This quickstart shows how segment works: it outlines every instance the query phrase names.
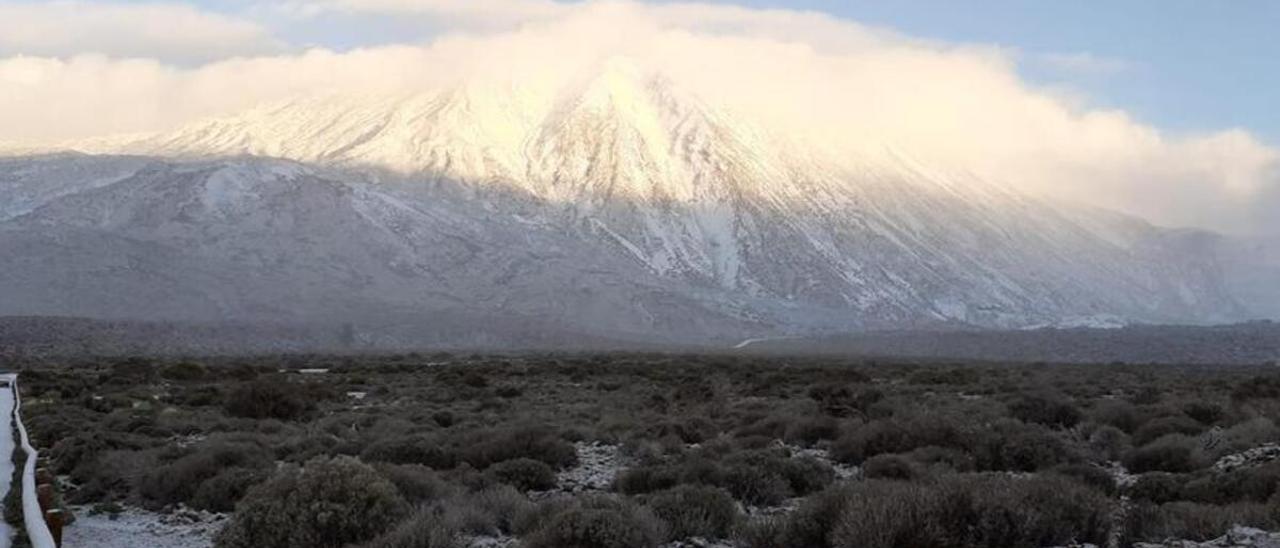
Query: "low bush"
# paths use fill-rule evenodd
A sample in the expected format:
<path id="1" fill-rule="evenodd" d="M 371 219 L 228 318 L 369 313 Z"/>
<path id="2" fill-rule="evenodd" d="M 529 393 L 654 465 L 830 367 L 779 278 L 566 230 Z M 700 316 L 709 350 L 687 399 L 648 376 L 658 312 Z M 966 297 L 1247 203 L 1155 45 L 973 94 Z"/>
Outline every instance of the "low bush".
<path id="1" fill-rule="evenodd" d="M 218 484 L 209 487 L 201 504 L 209 508 L 225 508 L 235 503 L 227 497 L 237 497 L 244 493 L 243 485 L 236 486 L 252 476 L 254 470 L 262 471 L 274 468 L 274 458 L 268 450 L 253 442 L 218 438 L 209 440 L 194 447 L 185 454 L 168 463 L 153 469 L 141 478 L 138 488 L 139 493 L 149 506 L 159 507 L 180 503 L 191 504 L 203 484 L 226 472 L 237 469 L 244 471 L 218 479 Z"/>
<path id="2" fill-rule="evenodd" d="M 322 458 L 309 461 L 301 468 L 290 466 L 283 469 L 265 483 L 252 489 L 238 505 L 232 519 L 216 536 L 216 548 L 256 548 L 262 546 L 304 546 L 318 548 L 339 548 L 349 544 L 365 542 L 388 530 L 408 514 L 409 507 L 393 485 L 368 466 L 348 456 L 330 459 Z"/>
<path id="3" fill-rule="evenodd" d="M 450 528 L 466 533 L 477 535 L 495 536 L 516 533 L 519 526 L 519 522 L 535 512 L 536 507 L 524 494 L 507 485 L 493 485 L 451 498 L 440 503 L 444 510 L 444 519 Z"/>
<path id="4" fill-rule="evenodd" d="M 435 471 L 428 467 L 416 464 L 400 464 L 378 463 L 373 466 L 378 473 L 392 483 L 400 494 L 409 504 L 416 505 L 441 500 L 455 495 L 458 489 L 455 485 L 440 477 Z"/>
<path id="5" fill-rule="evenodd" d="M 859 482 L 836 488 L 808 500 L 780 526 L 772 526 L 770 535 L 755 530 L 744 536 L 750 548 L 890 548 L 908 546 L 962 546 L 989 547 L 1062 545 L 1072 541 L 1102 543 L 1110 532 L 1110 502 L 1103 494 L 1057 475 L 1022 479 L 994 476 L 947 476 L 932 484 L 878 480 Z"/>
<path id="6" fill-rule="evenodd" d="M 1132 451 L 1125 457 L 1125 464 L 1129 470 L 1138 473 L 1157 471 L 1179 473 L 1197 470 L 1206 464 L 1196 452 L 1199 445 L 1196 439 L 1178 434 L 1169 434 Z"/>
<path id="7" fill-rule="evenodd" d="M 646 497 L 645 502 L 656 517 L 665 521 L 669 526 L 669 540 L 680 540 L 692 537 L 716 539 L 727 538 L 740 518 L 740 513 L 732 497 L 725 491 L 719 488 L 707 486 L 684 485 Z"/>
<path id="8" fill-rule="evenodd" d="M 230 512 L 234 509 L 237 502 L 242 499 L 249 489 L 265 480 L 270 475 L 265 469 L 241 468 L 236 467 L 224 470 L 199 484 L 190 501 L 190 506 L 195 509 L 216 512 Z"/>
<path id="9" fill-rule="evenodd" d="M 524 539 L 523 545 L 527 548 L 655 548 L 668 536 L 666 524 L 659 519 L 648 509 L 625 501 L 606 497 L 583 497 L 558 509 Z"/>
<path id="10" fill-rule="evenodd" d="M 770 506 L 778 504 L 792 495 L 793 492 L 787 478 L 777 471 L 745 463 L 726 466 L 722 482 L 722 486 L 731 493 L 733 497 L 747 504 L 759 506 Z"/>
<path id="11" fill-rule="evenodd" d="M 899 455 L 878 455 L 867 460 L 863 466 L 863 474 L 867 479 L 907 480 L 915 479 L 918 475 L 911 462 Z"/>
<path id="12" fill-rule="evenodd" d="M 207 375 L 207 370 L 204 366 L 197 363 L 183 361 L 163 367 L 160 371 L 160 376 L 166 380 L 177 381 L 194 381 L 203 379 Z"/>
<path id="13" fill-rule="evenodd" d="M 302 389 L 287 380 L 276 377 L 262 377 L 255 380 L 240 384 L 229 393 L 225 405 L 225 410 L 229 416 L 257 419 L 295 420 L 314 408 L 314 403 L 307 398 Z"/>
<path id="14" fill-rule="evenodd" d="M 992 425 L 988 433 L 974 453 L 979 470 L 1033 472 L 1079 459 L 1061 438 L 1041 426 L 1021 423 L 1016 421 L 1001 421 Z"/>
<path id="15" fill-rule="evenodd" d="M 803 417 L 791 423 L 787 428 L 784 434 L 784 439 L 789 443 L 810 447 L 823 440 L 834 440 L 839 436 L 840 428 L 839 421 L 830 417 Z"/>
<path id="16" fill-rule="evenodd" d="M 554 470 L 544 462 L 527 458 L 518 458 L 494 464 L 488 469 L 488 473 L 498 482 L 509 485 L 523 491 L 553 489 L 557 484 L 557 478 Z"/>
<path id="17" fill-rule="evenodd" d="M 458 462 L 457 455 L 436 438 L 422 435 L 411 435 L 409 436 L 383 438 L 368 445 L 360 454 L 362 460 L 373 463 L 382 462 L 396 464 L 417 464 L 440 470 L 453 468 Z"/>
<path id="18" fill-rule="evenodd" d="M 1277 492 L 1277 487 L 1280 483 L 1280 462 L 1273 462 L 1259 466 L 1243 468 L 1224 473 L 1207 473 L 1186 482 L 1180 494 L 1185 500 L 1209 504 L 1223 505 L 1240 502 L 1268 502 Z"/>
<path id="19" fill-rule="evenodd" d="M 1088 441 L 1088 449 L 1096 459 L 1108 461 L 1120 461 L 1133 448 L 1129 435 L 1120 429 L 1113 426 L 1105 425 L 1099 427 L 1090 434 Z"/>
<path id="20" fill-rule="evenodd" d="M 1157 504 L 1175 501 L 1182 499 L 1183 486 L 1188 482 L 1186 476 L 1165 472 L 1149 472 L 1141 475 L 1128 490 L 1129 496 L 1134 500 L 1144 501 Z"/>
<path id="21" fill-rule="evenodd" d="M 1219 506 L 1180 501 L 1163 504 L 1139 503 L 1130 510 L 1124 533 L 1126 546 L 1138 542 L 1163 542 L 1167 539 L 1181 539 L 1198 542 L 1214 539 L 1222 536 L 1235 526 L 1244 526 L 1272 530 L 1280 528 L 1274 509 L 1262 504 L 1252 503 L 1243 503 Z"/>
<path id="22" fill-rule="evenodd" d="M 1069 428 L 1080 422 L 1082 414 L 1076 406 L 1061 396 L 1045 394 L 1031 394 L 1018 397 L 1008 404 L 1010 415 L 1024 422 L 1038 424 L 1054 428 Z"/>
<path id="23" fill-rule="evenodd" d="M 1133 443 L 1138 446 L 1145 445 L 1167 435 L 1174 434 L 1181 434 L 1191 436 L 1201 433 L 1204 429 L 1203 425 L 1189 417 L 1181 416 L 1168 416 L 1151 420 L 1144 424 L 1134 432 L 1132 439 Z"/>
<path id="24" fill-rule="evenodd" d="M 527 458 L 543 462 L 555 469 L 563 469 L 575 465 L 578 461 L 575 447 L 558 436 L 548 428 L 515 426 L 508 428 L 479 432 L 463 443 L 460 451 L 461 459 L 479 469 L 484 469 L 495 463 L 520 458 Z"/>
<path id="25" fill-rule="evenodd" d="M 447 525 L 442 518 L 442 511 L 438 508 L 425 508 L 419 510 L 390 531 L 360 546 L 360 548 L 464 548 L 456 537 L 456 532 Z"/>

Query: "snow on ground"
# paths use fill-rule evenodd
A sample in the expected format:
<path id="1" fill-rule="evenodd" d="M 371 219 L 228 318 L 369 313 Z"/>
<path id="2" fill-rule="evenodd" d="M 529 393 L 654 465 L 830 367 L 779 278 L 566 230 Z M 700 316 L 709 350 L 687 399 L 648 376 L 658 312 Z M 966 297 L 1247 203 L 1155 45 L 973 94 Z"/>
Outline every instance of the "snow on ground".
<path id="1" fill-rule="evenodd" d="M 64 529 L 63 542 L 64 548 L 210 548 L 213 544 L 213 536 L 225 523 L 226 516 L 180 509 L 172 514 L 159 514 L 135 508 L 126 508 L 122 513 L 111 515 L 105 513 L 91 514 L 89 507 L 72 508 L 77 521 Z"/>
<path id="2" fill-rule="evenodd" d="M 1136 548 L 1242 548 L 1246 547 L 1265 548 L 1275 548 L 1280 547 L 1280 533 L 1271 533 L 1257 529 L 1237 526 L 1233 528 L 1225 535 L 1219 538 L 1203 542 L 1199 542 L 1183 540 L 1169 540 L 1162 543 L 1135 543 Z"/>
<path id="3" fill-rule="evenodd" d="M 828 449 L 815 447 L 813 448 L 807 448 L 791 445 L 781 444 L 790 451 L 793 458 L 798 458 L 807 457 L 812 458 L 829 466 L 833 469 L 837 481 L 857 478 L 861 476 L 861 469 L 857 466 L 847 465 L 834 460 L 831 456 Z"/>
<path id="4" fill-rule="evenodd" d="M 9 492 L 14 470 L 14 466 L 11 457 L 15 450 L 12 420 L 13 415 L 14 399 L 12 390 L 8 386 L 0 388 L 0 455 L 6 456 L 0 459 L 0 500 L 4 499 Z M 13 530 L 8 524 L 0 520 L 0 548 L 9 548 L 12 540 Z"/>
<path id="5" fill-rule="evenodd" d="M 1228 472 L 1239 469 L 1259 466 L 1280 459 L 1280 445 L 1271 443 L 1235 454 L 1224 456 L 1215 463 L 1214 470 L 1218 472 Z"/>
<path id="6" fill-rule="evenodd" d="M 595 491 L 608 490 L 619 472 L 629 465 L 620 450 L 620 446 L 593 442 L 577 442 L 575 446 L 579 460 L 578 465 L 558 474 L 558 490 L 573 493 L 587 491 Z"/>
<path id="7" fill-rule="evenodd" d="M 468 548 L 512 548 L 518 546 L 519 542 L 517 538 L 506 536 L 469 536 L 463 535 L 460 540 L 460 544 Z"/>

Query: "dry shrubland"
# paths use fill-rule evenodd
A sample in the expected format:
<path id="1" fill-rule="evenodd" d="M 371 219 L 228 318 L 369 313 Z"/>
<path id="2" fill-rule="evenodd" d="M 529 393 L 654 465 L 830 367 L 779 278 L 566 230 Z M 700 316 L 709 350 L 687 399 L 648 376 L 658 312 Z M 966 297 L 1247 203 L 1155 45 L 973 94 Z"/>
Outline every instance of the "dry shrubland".
<path id="1" fill-rule="evenodd" d="M 162 511 L 182 506 L 232 513 L 230 524 L 218 537 L 219 548 L 255 545 L 288 546 L 453 547 L 467 536 L 512 536 L 529 546 L 649 547 L 691 537 L 727 539 L 746 547 L 1043 546 L 1082 542 L 1101 544 L 1115 534 L 1128 541 L 1216 537 L 1235 523 L 1280 530 L 1280 462 L 1220 471 L 1212 466 L 1222 457 L 1280 440 L 1280 371 L 1265 367 L 925 363 L 729 356 L 609 355 L 409 356 L 305 356 L 165 360 L 133 359 L 21 364 L 25 417 L 31 431 L 66 481 L 65 497 L 83 504 L 130 504 Z M 622 464 L 611 484 L 578 492 L 558 492 L 559 477 L 583 465 L 578 446 L 606 445 Z M 1118 485 L 1109 471 L 1120 465 L 1139 476 L 1133 485 Z M 1122 494 L 1133 501 L 1127 514 L 1114 512 Z"/>

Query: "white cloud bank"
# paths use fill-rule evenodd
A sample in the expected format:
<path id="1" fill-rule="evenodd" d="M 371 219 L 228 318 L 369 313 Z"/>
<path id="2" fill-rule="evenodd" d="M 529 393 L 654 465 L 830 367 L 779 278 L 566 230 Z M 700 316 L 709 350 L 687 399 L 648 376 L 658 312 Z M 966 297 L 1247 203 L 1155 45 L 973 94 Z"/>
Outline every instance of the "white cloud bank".
<path id="1" fill-rule="evenodd" d="M 79 0 L 60 0 L 36 2 L 8 2 L 0 0 L 0 55 L 65 56 L 92 53 L 123 57 L 155 57 L 178 62 L 210 61 L 236 55 L 257 54 L 279 50 L 283 47 L 263 26 L 248 20 L 202 11 L 191 6 L 177 3 L 108 3 Z"/>
<path id="2" fill-rule="evenodd" d="M 1011 182 L 1028 189 L 1128 211 L 1165 224 L 1201 226 L 1237 232 L 1280 229 L 1271 211 L 1280 195 L 1280 153 L 1238 128 L 1204 135 L 1171 136 L 1115 110 L 1092 110 L 1065 96 L 1030 86 L 1017 75 L 1017 54 L 997 49 L 929 43 L 817 14 L 692 4 L 646 5 L 628 2 L 561 4 L 539 0 L 322 0 L 287 3 L 293 12 L 403 12 L 453 20 L 500 22 L 502 28 L 470 24 L 468 33 L 442 37 L 429 43 L 338 52 L 323 50 L 221 61 L 194 68 L 179 68 L 154 61 L 85 56 L 66 59 L 12 58 L 0 61 L 0 140 L 32 141 L 168 128 L 203 116 L 233 112 L 266 101 L 317 91 L 383 92 L 430 88 L 465 79 L 488 78 L 550 87 L 572 81 L 610 57 L 625 56 L 642 67 L 660 72 L 713 103 L 747 114 L 771 129 L 809 137 L 842 154 L 857 155 L 889 145 L 926 160 Z"/>

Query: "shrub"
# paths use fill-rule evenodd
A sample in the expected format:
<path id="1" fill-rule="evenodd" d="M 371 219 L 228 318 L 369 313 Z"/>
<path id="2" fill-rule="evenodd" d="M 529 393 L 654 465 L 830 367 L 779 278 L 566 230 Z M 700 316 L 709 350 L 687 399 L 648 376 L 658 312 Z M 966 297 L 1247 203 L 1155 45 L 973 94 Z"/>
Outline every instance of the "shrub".
<path id="1" fill-rule="evenodd" d="M 910 460 L 930 468 L 939 468 L 945 472 L 973 472 L 976 466 L 976 461 L 973 455 L 960 450 L 934 446 L 928 446 L 914 449 L 908 456 Z"/>
<path id="2" fill-rule="evenodd" d="M 151 359 L 140 357 L 131 357 L 114 363 L 110 367 L 111 375 L 107 382 L 121 384 L 150 384 L 156 377 L 156 367 Z"/>
<path id="3" fill-rule="evenodd" d="M 234 510 L 235 505 L 248 491 L 251 487 L 264 481 L 269 475 L 265 469 L 231 468 L 225 470 L 199 484 L 190 502 L 192 508 L 217 512 L 229 512 Z"/>
<path id="4" fill-rule="evenodd" d="M 1129 490 L 1129 494 L 1132 499 L 1145 501 L 1160 504 L 1182 499 L 1182 491 L 1186 480 L 1185 476 L 1163 472 L 1149 472 L 1141 475 Z"/>
<path id="5" fill-rule="evenodd" d="M 1180 434 L 1172 434 L 1160 438 L 1129 453 L 1125 460 L 1126 466 L 1135 473 L 1139 473 L 1155 471 L 1174 472 L 1188 472 L 1201 468 L 1203 464 L 1196 454 L 1197 443 L 1195 439 Z"/>
<path id="6" fill-rule="evenodd" d="M 1203 425 L 1187 417 L 1179 416 L 1170 416 L 1151 420 L 1134 432 L 1132 440 L 1135 445 L 1145 445 L 1162 437 L 1171 434 L 1196 435 L 1203 431 Z"/>
<path id="7" fill-rule="evenodd" d="M 571 505 L 556 512 L 525 539 L 524 546 L 529 548 L 654 548 L 668 536 L 665 524 L 645 508 L 623 501 L 602 497 L 588 497 L 574 501 Z"/>
<path id="8" fill-rule="evenodd" d="M 871 479 L 906 480 L 914 479 L 917 475 L 916 471 L 909 461 L 898 455 L 878 455 L 867 460 L 863 466 L 863 472 L 866 478 Z"/>
<path id="9" fill-rule="evenodd" d="M 852 483 L 825 492 L 809 499 L 781 525 L 769 525 L 765 531 L 751 529 L 744 539 L 750 548 L 868 548 L 914 546 L 983 546 L 987 547 L 1063 545 L 1070 541 L 1101 543 L 1108 535 L 1110 503 L 1101 493 L 1058 476 L 1018 479 L 995 476 L 946 476 L 935 484 L 874 480 Z"/>
<path id="10" fill-rule="evenodd" d="M 638 494 L 654 492 L 671 488 L 681 483 L 680 471 L 673 466 L 665 465 L 649 465 L 633 467 L 623 471 L 616 476 L 613 488 L 617 491 L 627 494 Z"/>
<path id="11" fill-rule="evenodd" d="M 898 482 L 881 482 L 872 480 L 861 484 L 842 493 L 839 514 L 830 533 L 830 546 L 841 548 L 890 548 L 910 546 L 941 546 L 946 544 L 945 532 L 938 527 L 933 515 L 934 505 L 932 490 L 923 486 Z"/>
<path id="12" fill-rule="evenodd" d="M 494 536 L 516 532 L 518 522 L 534 511 L 534 506 L 524 494 L 507 485 L 494 485 L 444 501 L 445 519 L 450 528 L 472 534 Z"/>
<path id="13" fill-rule="evenodd" d="M 723 485 L 735 498 L 748 504 L 760 506 L 771 506 L 780 503 L 790 496 L 793 492 L 787 479 L 781 474 L 776 471 L 759 466 L 743 463 L 730 465 L 726 467 L 723 480 Z"/>
<path id="14" fill-rule="evenodd" d="M 1184 485 L 1182 496 L 1188 501 L 1219 505 L 1240 502 L 1267 502 L 1277 491 L 1277 487 L 1280 482 L 1280 462 L 1273 462 L 1264 465 L 1234 470 L 1229 472 L 1208 474 L 1190 480 Z"/>
<path id="15" fill-rule="evenodd" d="M 913 384 L 936 385 L 964 385 L 977 383 L 980 379 L 978 371 L 972 368 L 961 367 L 955 368 L 943 368 L 931 367 L 916 371 L 907 379 Z"/>
<path id="16" fill-rule="evenodd" d="M 370 462 L 382 462 L 396 464 L 417 464 L 436 469 L 449 469 L 455 467 L 458 460 L 456 455 L 448 449 L 437 439 L 421 435 L 383 438 L 368 445 L 361 453 L 361 459 Z"/>
<path id="17" fill-rule="evenodd" d="M 822 490 L 831 484 L 835 478 L 835 471 L 827 464 L 811 457 L 793 458 L 780 459 L 774 466 L 778 467 L 796 496 L 804 496 Z"/>
<path id="18" fill-rule="evenodd" d="M 737 505 L 729 494 L 723 490 L 715 487 L 686 485 L 654 494 L 646 499 L 646 504 L 658 518 L 664 520 L 670 527 L 668 540 L 679 540 L 692 537 L 715 538 L 727 538 L 740 517 Z"/>
<path id="19" fill-rule="evenodd" d="M 1005 421 L 993 425 L 988 436 L 975 452 L 978 469 L 985 470 L 1032 472 L 1074 460 L 1076 458 L 1065 444 L 1059 437 L 1039 426 L 1023 424 L 1015 421 Z"/>
<path id="20" fill-rule="evenodd" d="M 286 467 L 264 484 L 252 489 L 239 504 L 229 523 L 216 535 L 216 547 L 221 548 L 254 548 L 260 546 L 305 546 L 319 548 L 338 548 L 348 544 L 368 541 L 391 527 L 408 513 L 408 506 L 392 484 L 380 476 L 370 467 L 350 457 L 312 459 L 302 468 Z"/>
<path id="21" fill-rule="evenodd" d="M 1194 401 L 1183 405 L 1182 410 L 1188 417 L 1204 425 L 1211 425 L 1223 419 L 1225 412 L 1221 405 L 1212 402 Z"/>
<path id="22" fill-rule="evenodd" d="M 1175 502 L 1159 505 L 1147 503 L 1136 504 L 1130 511 L 1124 535 L 1127 546 L 1137 542 L 1161 542 L 1171 538 L 1182 539 L 1199 542 L 1214 539 L 1223 535 L 1231 528 L 1237 525 L 1272 530 L 1280 526 L 1272 509 L 1266 505 L 1253 503 L 1244 503 L 1221 506 L 1184 502 Z"/>
<path id="23" fill-rule="evenodd" d="M 789 443 L 810 447 L 822 440 L 832 440 L 837 438 L 839 434 L 839 422 L 832 417 L 807 417 L 801 418 L 789 425 L 784 435 L 784 439 Z"/>
<path id="24" fill-rule="evenodd" d="M 229 415 L 242 418 L 292 420 L 299 418 L 313 407 L 313 403 L 306 398 L 301 388 L 285 380 L 274 377 L 263 377 L 240 385 L 231 391 L 227 398 L 225 409 Z"/>
<path id="25" fill-rule="evenodd" d="M 439 411 L 432 414 L 432 420 L 439 426 L 446 428 L 453 426 L 456 422 L 456 417 L 452 412 L 445 410 Z"/>
<path id="26" fill-rule="evenodd" d="M 1053 468 L 1052 472 L 1065 477 L 1109 495 L 1115 494 L 1117 487 L 1114 477 L 1106 470 L 1092 464 L 1077 463 L 1061 465 Z"/>
<path id="27" fill-rule="evenodd" d="M 1053 428 L 1068 428 L 1076 425 L 1081 420 L 1082 414 L 1074 405 L 1059 396 L 1043 394 L 1022 395 L 1009 404 L 1009 411 L 1011 416 L 1024 422 L 1039 424 Z"/>
<path id="28" fill-rule="evenodd" d="M 213 439 L 196 446 L 189 453 L 169 463 L 151 470 L 142 477 L 139 486 L 139 494 L 153 506 L 164 506 L 179 503 L 190 503 L 203 483 L 214 478 L 225 471 L 236 468 L 266 470 L 274 468 L 274 459 L 268 451 L 255 443 L 235 440 Z M 220 479 L 221 486 L 210 486 L 205 503 L 221 506 L 226 502 L 216 498 L 236 494 L 237 489 L 231 484 L 246 478 L 242 475 Z"/>
<path id="29" fill-rule="evenodd" d="M 885 453 L 898 453 L 910 451 L 915 445 L 908 430 L 896 422 L 889 420 L 876 420 L 839 437 L 832 446 L 831 453 L 833 458 L 842 463 L 860 464 L 869 457 Z"/>
<path id="30" fill-rule="evenodd" d="M 462 459 L 478 469 L 484 469 L 494 463 L 520 458 L 528 458 L 544 462 L 555 469 L 563 469 L 577 464 L 577 451 L 575 447 L 562 439 L 546 428 L 518 426 L 478 433 L 472 442 L 464 444 L 461 454 Z"/>
<path id="31" fill-rule="evenodd" d="M 414 505 L 444 499 L 456 493 L 457 487 L 441 478 L 435 471 L 426 466 L 414 464 L 402 464 L 378 463 L 373 466 L 380 474 L 394 485 L 407 502 Z"/>
<path id="32" fill-rule="evenodd" d="M 1103 545 L 1110 530 L 1111 502 L 1102 493 L 1059 476 L 1047 475 L 1028 479 L 1002 477 L 988 478 L 953 478 L 943 484 L 941 497 L 943 507 L 937 512 L 943 528 L 951 539 L 964 539 L 963 545 L 988 547 L 1027 546 L 1058 546 L 1074 541 Z"/>
<path id="33" fill-rule="evenodd" d="M 119 450 L 103 452 L 90 461 L 84 461 L 73 476 L 80 484 L 79 488 L 70 494 L 69 498 L 78 503 L 103 500 L 120 500 L 129 496 L 140 481 L 149 474 L 153 473 L 157 465 L 157 459 L 154 451 L 141 451 Z"/>
<path id="34" fill-rule="evenodd" d="M 166 380 L 177 381 L 193 381 L 203 379 L 207 373 L 206 367 L 197 363 L 189 362 L 179 362 L 174 364 L 166 366 L 160 370 L 160 376 Z"/>
<path id="35" fill-rule="evenodd" d="M 503 483 L 524 491 L 537 490 L 546 490 L 554 488 L 557 484 L 556 474 L 548 465 L 540 461 L 527 458 L 520 458 L 496 463 L 487 470 L 498 482 Z"/>
<path id="36" fill-rule="evenodd" d="M 1129 435 L 1120 429 L 1113 426 L 1105 425 L 1096 429 L 1090 436 L 1088 442 L 1089 449 L 1095 457 L 1101 460 L 1112 461 L 1120 461 L 1126 453 L 1132 449 Z"/>
<path id="37" fill-rule="evenodd" d="M 816 385 L 808 390 L 809 397 L 817 402 L 821 411 L 826 415 L 833 417 L 852 417 L 865 410 L 866 402 L 860 402 L 857 395 L 848 386 Z"/>
<path id="38" fill-rule="evenodd" d="M 1099 424 L 1114 427 L 1126 433 L 1132 433 L 1140 426 L 1145 419 L 1141 417 L 1137 409 L 1132 403 L 1121 400 L 1104 400 L 1096 404 L 1090 413 L 1092 420 Z"/>
<path id="39" fill-rule="evenodd" d="M 437 508 L 425 508 L 419 510 L 392 530 L 361 546 L 361 548 L 462 548 L 455 536 L 455 531 L 445 524 L 441 516 L 442 512 Z"/>

